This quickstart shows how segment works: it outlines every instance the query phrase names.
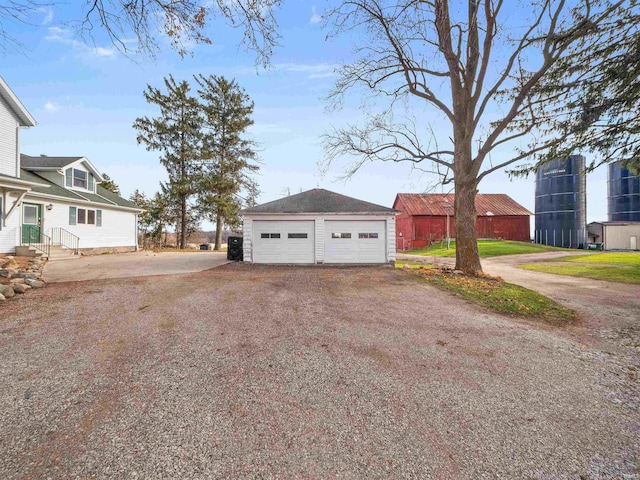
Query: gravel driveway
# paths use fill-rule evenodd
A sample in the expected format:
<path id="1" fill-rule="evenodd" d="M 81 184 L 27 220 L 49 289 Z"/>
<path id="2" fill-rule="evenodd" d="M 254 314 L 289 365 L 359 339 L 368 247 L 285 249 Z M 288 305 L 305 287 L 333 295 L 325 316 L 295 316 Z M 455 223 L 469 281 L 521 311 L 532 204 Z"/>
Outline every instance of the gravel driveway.
<path id="1" fill-rule="evenodd" d="M 443 478 L 536 478 L 545 479 L 640 478 L 637 372 L 625 360 L 604 353 L 597 344 L 583 344 L 584 336 L 491 314 L 431 286 L 404 272 L 388 268 L 290 268 L 232 264 L 196 274 L 95 281 L 90 284 L 58 283 L 0 307 L 0 478 Z"/>

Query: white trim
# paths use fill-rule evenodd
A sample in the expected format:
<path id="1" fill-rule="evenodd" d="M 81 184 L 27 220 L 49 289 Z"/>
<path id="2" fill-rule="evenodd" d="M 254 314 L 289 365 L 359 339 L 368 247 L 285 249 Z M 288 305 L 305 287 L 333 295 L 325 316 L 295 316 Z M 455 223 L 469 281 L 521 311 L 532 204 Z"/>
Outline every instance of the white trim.
<path id="1" fill-rule="evenodd" d="M 26 191 L 21 193 L 4 217 L 3 222 L 3 224 L 6 228 L 6 222 L 12 214 L 16 209 L 23 201 L 28 192 L 29 191 Z M 6 203 L 6 197 L 5 195 L 3 203 L 7 204 Z"/>
<path id="2" fill-rule="evenodd" d="M 17 115 L 21 122 L 21 126 L 26 127 L 31 127 L 36 125 L 37 123 L 33 116 L 27 110 L 19 99 L 10 88 L 3 78 L 0 75 L 0 96 L 6 100 L 9 105 Z"/>
<path id="3" fill-rule="evenodd" d="M 29 189 L 32 187 L 45 187 L 49 188 L 49 185 L 43 183 L 39 183 L 28 181 L 22 180 L 18 178 L 14 180 L 9 177 L 0 177 L 0 187 L 4 188 L 8 188 Z"/>
<path id="4" fill-rule="evenodd" d="M 87 200 L 78 199 L 67 197 L 60 196 L 49 194 L 44 194 L 39 192 L 35 192 L 29 191 L 28 194 L 35 197 L 42 198 L 53 199 L 64 203 L 96 205 L 105 208 L 121 210 L 126 211 L 136 212 L 140 212 L 144 211 L 143 209 L 121 206 L 114 204 L 113 205 L 95 202 Z"/>

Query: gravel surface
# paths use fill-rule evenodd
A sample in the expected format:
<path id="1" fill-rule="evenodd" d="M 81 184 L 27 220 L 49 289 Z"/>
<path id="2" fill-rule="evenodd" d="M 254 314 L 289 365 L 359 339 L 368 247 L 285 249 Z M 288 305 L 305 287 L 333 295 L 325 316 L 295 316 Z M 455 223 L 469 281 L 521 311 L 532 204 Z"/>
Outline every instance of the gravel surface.
<path id="1" fill-rule="evenodd" d="M 521 478 L 559 479 L 640 478 L 637 369 L 638 328 L 619 333 L 613 320 L 606 325 L 612 336 L 626 342 L 628 355 L 610 353 L 577 334 L 492 314 L 428 285 L 405 272 L 388 268 L 289 268 L 232 264 L 196 274 L 95 281 L 90 284 L 58 283 L 0 307 L 0 478 L 436 478 L 440 479 Z"/>

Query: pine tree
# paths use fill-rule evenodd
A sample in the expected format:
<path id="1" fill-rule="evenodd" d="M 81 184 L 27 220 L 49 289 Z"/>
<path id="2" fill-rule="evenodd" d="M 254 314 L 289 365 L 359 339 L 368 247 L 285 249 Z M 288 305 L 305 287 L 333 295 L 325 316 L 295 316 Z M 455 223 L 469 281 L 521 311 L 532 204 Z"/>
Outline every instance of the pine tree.
<path id="1" fill-rule="evenodd" d="M 109 191 L 118 195 L 122 195 L 119 187 L 106 173 L 102 173 L 103 181 L 99 183 L 101 187 Z"/>
<path id="2" fill-rule="evenodd" d="M 221 248 L 223 225 L 236 227 L 240 224 L 239 213 L 243 203 L 241 193 L 249 200 L 257 195 L 257 185 L 250 175 L 258 170 L 259 166 L 255 163 L 257 156 L 254 142 L 246 138 L 246 131 L 253 123 L 252 116 L 254 105 L 247 94 L 234 80 L 230 81 L 221 76 L 213 76 L 207 77 L 200 75 L 195 77 L 201 102 L 203 122 L 202 141 L 202 170 L 199 182 L 198 201 L 199 209 L 204 216 L 216 224 L 215 251 Z"/>
<path id="3" fill-rule="evenodd" d="M 160 108 L 160 115 L 154 118 L 142 117 L 136 119 L 133 126 L 138 132 L 137 141 L 146 145 L 147 150 L 157 150 L 161 152 L 160 162 L 167 169 L 170 187 L 168 191 L 179 202 L 179 217 L 177 235 L 180 249 L 184 249 L 186 245 L 187 226 L 190 213 L 189 198 L 196 192 L 197 188 L 195 180 L 200 168 L 199 158 L 200 152 L 200 107 L 197 99 L 190 94 L 190 85 L 185 81 L 177 83 L 171 75 L 164 80 L 167 93 L 163 93 L 158 89 L 148 85 L 144 93 L 146 100 Z"/>

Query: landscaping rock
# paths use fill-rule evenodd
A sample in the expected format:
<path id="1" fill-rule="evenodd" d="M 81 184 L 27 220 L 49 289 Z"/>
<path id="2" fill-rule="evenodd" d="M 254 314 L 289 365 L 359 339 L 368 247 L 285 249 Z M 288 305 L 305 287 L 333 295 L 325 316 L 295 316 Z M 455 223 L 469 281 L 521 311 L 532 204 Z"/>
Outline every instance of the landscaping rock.
<path id="1" fill-rule="evenodd" d="M 10 284 L 24 284 L 24 278 L 12 278 L 9 280 Z"/>
<path id="2" fill-rule="evenodd" d="M 25 278 L 27 274 L 20 272 L 16 273 L 13 273 L 11 274 L 11 278 Z"/>
<path id="3" fill-rule="evenodd" d="M 0 285 L 0 294 L 2 294 L 5 298 L 9 298 L 14 297 L 15 293 L 12 286 L 8 285 Z"/>
<path id="4" fill-rule="evenodd" d="M 6 301 L 6 297 L 4 295 L 0 294 L 0 302 L 2 302 Z"/>
<path id="5" fill-rule="evenodd" d="M 8 278 L 10 274 L 10 271 L 6 269 L 0 269 L 0 276 L 3 277 Z"/>
<path id="6" fill-rule="evenodd" d="M 29 278 L 25 278 L 25 284 L 33 288 L 41 288 L 45 286 L 45 282 L 38 280 Z"/>
<path id="7" fill-rule="evenodd" d="M 41 275 L 40 274 L 40 273 L 31 272 L 27 272 L 24 278 L 27 279 L 39 279 Z"/>
<path id="8" fill-rule="evenodd" d="M 28 286 L 23 284 L 13 284 L 12 287 L 13 287 L 13 291 L 17 294 L 24 294 L 26 291 Z"/>

